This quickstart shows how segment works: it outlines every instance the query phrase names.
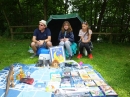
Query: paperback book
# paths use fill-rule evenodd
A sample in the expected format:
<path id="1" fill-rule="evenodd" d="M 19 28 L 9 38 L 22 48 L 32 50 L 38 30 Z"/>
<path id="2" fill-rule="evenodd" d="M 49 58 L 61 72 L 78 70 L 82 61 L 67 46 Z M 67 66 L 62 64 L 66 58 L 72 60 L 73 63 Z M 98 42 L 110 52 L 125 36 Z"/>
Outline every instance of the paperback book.
<path id="1" fill-rule="evenodd" d="M 104 97 L 104 95 L 100 89 L 98 88 L 100 87 L 89 87 L 89 90 L 92 96 L 93 97 Z"/>
<path id="2" fill-rule="evenodd" d="M 71 75 L 72 77 L 79 76 L 79 75 L 78 71 L 71 71 Z"/>
<path id="3" fill-rule="evenodd" d="M 57 94 L 61 95 L 58 97 L 90 97 L 89 90 L 85 88 L 59 88 L 61 89 L 57 89 L 55 93 L 55 95 L 59 95 Z"/>
<path id="4" fill-rule="evenodd" d="M 97 86 L 95 82 L 92 80 L 86 80 L 85 83 L 85 85 L 90 87 L 93 86 Z"/>
<path id="5" fill-rule="evenodd" d="M 84 80 L 86 80 L 91 79 L 85 70 L 79 70 L 80 77 Z"/>
<path id="6" fill-rule="evenodd" d="M 56 81 L 60 82 L 61 80 L 61 75 L 58 73 L 50 73 L 50 80 L 52 81 Z"/>
<path id="7" fill-rule="evenodd" d="M 104 86 L 100 86 L 100 87 L 105 95 L 107 96 L 105 97 L 118 97 L 118 94 L 108 85 L 102 85 Z"/>
<path id="8" fill-rule="evenodd" d="M 93 81 L 97 84 L 97 86 L 107 85 L 105 81 L 101 79 L 97 79 Z"/>
<path id="9" fill-rule="evenodd" d="M 71 81 L 70 77 L 63 77 L 62 76 L 61 81 L 60 87 L 62 88 L 67 87 L 71 87 Z"/>
<path id="10" fill-rule="evenodd" d="M 97 74 L 93 72 L 92 74 L 92 72 L 87 74 L 89 75 L 91 79 L 96 80 L 94 79 L 99 79 L 100 80 L 101 79 Z"/>

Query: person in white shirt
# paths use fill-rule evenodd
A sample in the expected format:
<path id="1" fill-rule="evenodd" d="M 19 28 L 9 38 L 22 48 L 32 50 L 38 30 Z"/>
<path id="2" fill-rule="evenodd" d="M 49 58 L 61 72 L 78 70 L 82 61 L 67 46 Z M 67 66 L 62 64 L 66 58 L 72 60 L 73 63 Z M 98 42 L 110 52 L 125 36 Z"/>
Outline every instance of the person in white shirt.
<path id="1" fill-rule="evenodd" d="M 77 57 L 78 59 L 82 58 L 83 54 L 83 49 L 85 46 L 86 51 L 87 49 L 88 56 L 91 60 L 93 57 L 90 49 L 90 45 L 91 39 L 92 31 L 93 30 L 89 29 L 89 26 L 87 22 L 83 22 L 82 25 L 82 29 L 80 29 L 79 34 L 80 39 L 79 48 L 80 53 L 79 53 Z"/>

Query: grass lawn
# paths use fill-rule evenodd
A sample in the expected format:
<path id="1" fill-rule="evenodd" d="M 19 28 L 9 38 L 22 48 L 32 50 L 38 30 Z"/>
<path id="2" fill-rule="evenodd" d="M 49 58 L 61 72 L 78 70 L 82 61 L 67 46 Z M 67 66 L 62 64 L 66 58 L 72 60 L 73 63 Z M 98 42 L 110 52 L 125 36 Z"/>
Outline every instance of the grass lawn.
<path id="1" fill-rule="evenodd" d="M 94 45 L 93 54 L 94 58 L 91 60 L 86 57 L 84 57 L 81 59 L 80 60 L 75 57 L 73 57 L 73 60 L 80 62 L 81 61 L 87 64 L 87 63 L 93 66 L 93 68 L 99 72 L 112 88 L 118 93 L 119 97 L 130 97 L 130 45 L 115 44 L 103 43 L 96 43 L 95 41 Z M 38 57 L 34 58 L 35 59 L 30 59 L 30 53 L 27 52 L 29 44 L 30 44 L 30 40 L 13 40 L 2 38 L 0 38 L 0 70 L 14 63 L 32 64 L 37 62 L 38 61 Z"/>

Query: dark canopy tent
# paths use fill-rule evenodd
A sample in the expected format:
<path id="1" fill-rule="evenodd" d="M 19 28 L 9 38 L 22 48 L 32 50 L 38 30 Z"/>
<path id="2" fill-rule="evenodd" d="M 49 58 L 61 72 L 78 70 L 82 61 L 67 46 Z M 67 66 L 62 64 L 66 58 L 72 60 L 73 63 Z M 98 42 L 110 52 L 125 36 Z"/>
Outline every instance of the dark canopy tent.
<path id="1" fill-rule="evenodd" d="M 77 13 L 73 13 L 73 14 L 58 15 L 51 15 L 47 22 L 48 23 L 48 27 L 51 31 L 52 35 L 52 44 L 54 45 L 58 45 L 59 41 L 58 40 L 58 36 L 61 29 L 62 25 L 64 21 L 69 21 L 70 25 L 71 24 L 73 31 L 75 39 L 75 43 L 76 42 L 79 40 L 79 36 L 78 35 L 79 31 L 81 28 L 81 22 L 83 21 L 79 16 Z"/>

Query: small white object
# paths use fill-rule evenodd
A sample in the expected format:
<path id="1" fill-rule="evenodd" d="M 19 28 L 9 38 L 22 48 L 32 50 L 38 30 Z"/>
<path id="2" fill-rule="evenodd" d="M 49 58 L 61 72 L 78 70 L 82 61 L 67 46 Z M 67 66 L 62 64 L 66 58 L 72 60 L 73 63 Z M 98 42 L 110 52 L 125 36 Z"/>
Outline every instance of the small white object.
<path id="1" fill-rule="evenodd" d="M 50 60 L 50 54 L 40 54 L 39 56 L 39 60 L 43 60 L 43 58 L 46 58 L 46 60 Z"/>
<path id="2" fill-rule="evenodd" d="M 85 48 L 84 46 L 83 51 L 84 55 L 87 56 L 88 54 L 86 49 Z"/>

